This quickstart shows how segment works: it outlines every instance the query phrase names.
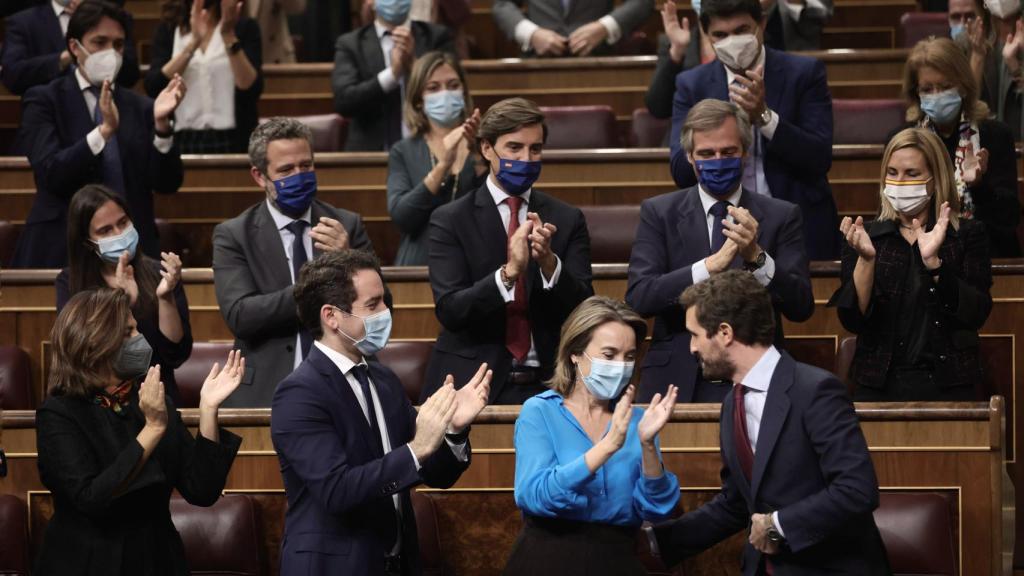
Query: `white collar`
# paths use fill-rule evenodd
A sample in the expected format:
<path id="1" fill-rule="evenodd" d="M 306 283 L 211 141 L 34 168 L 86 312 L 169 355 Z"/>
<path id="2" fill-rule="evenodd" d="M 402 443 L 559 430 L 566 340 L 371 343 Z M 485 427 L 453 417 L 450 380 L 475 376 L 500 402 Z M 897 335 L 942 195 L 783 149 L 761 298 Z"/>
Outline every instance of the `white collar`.
<path id="1" fill-rule="evenodd" d="M 766 48 L 762 45 L 760 54 L 757 59 L 749 69 L 753 69 L 764 65 L 766 58 Z M 723 64 L 727 77 L 727 87 L 731 85 L 737 75 L 728 67 Z M 766 77 L 767 73 L 762 68 L 762 78 Z"/>
<path id="2" fill-rule="evenodd" d="M 705 216 L 709 214 L 712 206 L 724 198 L 717 198 L 708 193 L 698 184 L 699 195 Z M 742 185 L 737 187 L 736 191 L 724 199 L 729 202 L 732 206 L 739 206 L 739 200 L 742 194 Z"/>
<path id="3" fill-rule="evenodd" d="M 66 7 L 62 6 L 55 0 L 51 0 L 51 6 L 59 20 L 60 16 L 66 11 Z"/>
<path id="4" fill-rule="evenodd" d="M 781 354 L 774 346 L 770 346 L 762 356 L 746 375 L 742 382 L 743 386 L 762 392 L 767 392 L 774 372 L 781 358 Z"/>
<path id="5" fill-rule="evenodd" d="M 278 230 L 282 230 L 295 220 L 301 220 L 309 224 L 311 223 L 311 206 L 298 218 L 293 218 L 284 214 L 278 209 L 273 204 L 268 197 L 266 200 L 267 206 Z"/>
<path id="6" fill-rule="evenodd" d="M 490 174 L 486 180 L 487 187 L 495 204 L 499 205 L 511 196 L 499 187 L 499 186 L 494 180 L 493 174 Z M 529 204 L 532 188 L 519 195 L 527 205 Z"/>
<path id="7" fill-rule="evenodd" d="M 343 374 L 347 374 L 357 365 L 368 367 L 364 357 L 358 364 L 354 362 L 345 355 L 334 350 L 317 339 L 313 344 L 330 359 Z"/>
<path id="8" fill-rule="evenodd" d="M 378 41 L 384 38 L 385 33 L 391 31 L 384 26 L 375 18 L 373 24 Z M 394 27 L 396 28 L 400 26 L 408 25 L 412 21 L 407 18 L 406 22 Z"/>

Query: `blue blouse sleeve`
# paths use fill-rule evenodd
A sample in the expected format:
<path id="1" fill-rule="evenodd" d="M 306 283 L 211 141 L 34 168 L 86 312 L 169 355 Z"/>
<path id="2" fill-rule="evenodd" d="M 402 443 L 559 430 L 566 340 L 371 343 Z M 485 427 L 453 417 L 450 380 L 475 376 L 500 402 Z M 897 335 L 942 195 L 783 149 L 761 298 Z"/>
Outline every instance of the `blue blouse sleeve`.
<path id="1" fill-rule="evenodd" d="M 642 519 L 654 522 L 667 519 L 675 509 L 680 498 L 679 482 L 676 476 L 663 468 L 663 473 L 657 478 L 648 478 L 643 474 L 641 461 L 641 471 L 634 486 L 633 494 L 634 508 L 636 512 Z M 655 440 L 660 459 L 660 439 Z"/>
<path id="2" fill-rule="evenodd" d="M 582 454 L 568 463 L 560 464 L 556 457 L 554 446 L 558 439 L 548 425 L 543 409 L 544 399 L 532 398 L 523 405 L 515 426 L 514 442 L 516 453 L 515 484 L 515 499 L 517 506 L 525 512 L 533 515 L 551 517 L 560 515 L 569 510 L 586 509 L 589 500 L 581 489 L 591 475 Z"/>

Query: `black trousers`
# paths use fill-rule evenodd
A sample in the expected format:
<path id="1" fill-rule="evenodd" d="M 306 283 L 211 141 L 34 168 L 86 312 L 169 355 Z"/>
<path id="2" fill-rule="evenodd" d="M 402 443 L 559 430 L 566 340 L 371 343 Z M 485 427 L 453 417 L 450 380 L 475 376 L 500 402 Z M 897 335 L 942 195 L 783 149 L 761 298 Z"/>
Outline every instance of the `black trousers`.
<path id="1" fill-rule="evenodd" d="M 595 523 L 542 518 L 524 514 L 524 527 L 514 545 L 502 576 L 642 576 L 648 573 L 635 554 L 637 528 Z"/>

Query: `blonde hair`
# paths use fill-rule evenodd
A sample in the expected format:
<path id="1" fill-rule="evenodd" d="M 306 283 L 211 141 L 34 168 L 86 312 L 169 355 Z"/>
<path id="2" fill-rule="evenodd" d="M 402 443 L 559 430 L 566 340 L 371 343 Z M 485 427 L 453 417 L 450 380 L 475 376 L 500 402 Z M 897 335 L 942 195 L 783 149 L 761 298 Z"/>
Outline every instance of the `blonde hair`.
<path id="1" fill-rule="evenodd" d="M 687 154 L 693 154 L 693 136 L 695 132 L 705 132 L 717 129 L 730 117 L 735 118 L 740 137 L 743 152 L 748 151 L 752 143 L 752 135 L 749 118 L 746 113 L 734 103 L 715 99 L 706 99 L 697 103 L 688 113 L 681 131 L 680 144 Z"/>
<path id="2" fill-rule="evenodd" d="M 454 70 L 462 85 L 464 106 L 460 121 L 464 121 L 467 116 L 473 109 L 473 104 L 465 74 L 458 61 L 452 54 L 440 51 L 433 51 L 425 54 L 415 61 L 406 89 L 406 97 L 403 110 L 406 123 L 414 135 L 418 136 L 429 132 L 430 128 L 429 120 L 424 111 L 423 100 L 423 93 L 427 82 L 436 69 L 445 64 L 449 66 Z"/>
<path id="3" fill-rule="evenodd" d="M 918 42 L 910 52 L 904 71 L 903 96 L 908 105 L 906 121 L 916 123 L 923 119 L 924 114 L 920 107 L 919 84 L 918 78 L 920 70 L 925 67 L 932 68 L 947 79 L 960 93 L 962 100 L 961 109 L 969 121 L 978 121 L 988 118 L 990 114 L 987 104 L 979 100 L 979 87 L 971 70 L 969 60 L 961 48 L 951 39 L 931 37 Z"/>
<path id="4" fill-rule="evenodd" d="M 619 322 L 628 325 L 635 333 L 638 347 L 647 334 L 647 324 L 635 311 L 622 301 L 604 296 L 591 296 L 578 305 L 563 324 L 560 339 L 553 376 L 547 385 L 564 397 L 571 395 L 577 380 L 576 366 L 571 357 L 575 355 L 581 355 L 589 344 L 595 331 L 601 326 L 610 322 Z"/>
<path id="5" fill-rule="evenodd" d="M 952 165 L 945 147 L 941 140 L 930 130 L 922 128 L 907 128 L 896 134 L 889 142 L 882 157 L 880 181 L 880 207 L 878 220 L 898 220 L 899 215 L 884 193 L 885 181 L 887 177 L 887 169 L 892 155 L 896 151 L 912 147 L 922 153 L 931 175 L 930 187 L 932 192 L 932 222 L 937 221 L 942 203 L 948 202 L 950 209 L 950 221 L 955 229 L 958 229 L 960 210 L 959 194 L 955 186 Z"/>

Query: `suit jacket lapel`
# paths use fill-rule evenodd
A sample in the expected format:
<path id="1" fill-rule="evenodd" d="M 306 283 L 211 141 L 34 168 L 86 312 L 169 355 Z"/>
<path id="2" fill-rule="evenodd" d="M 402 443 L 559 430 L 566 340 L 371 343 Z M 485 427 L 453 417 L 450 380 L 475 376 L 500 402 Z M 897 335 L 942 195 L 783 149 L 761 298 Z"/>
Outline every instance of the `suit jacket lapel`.
<path id="1" fill-rule="evenodd" d="M 404 441 L 407 436 L 403 427 L 399 427 L 401 423 L 405 422 L 405 418 L 402 412 L 403 404 L 391 401 L 392 391 L 396 386 L 404 395 L 404 387 L 377 362 L 367 362 L 369 376 L 376 390 L 380 403 L 390 443 L 393 449 Z"/>
<path id="2" fill-rule="evenodd" d="M 726 395 L 726 397 L 722 404 L 721 427 L 721 443 L 725 465 L 730 469 L 730 478 L 735 478 L 736 482 L 747 501 L 752 502 L 750 484 L 743 473 L 737 454 L 736 444 L 737 440 L 733 435 L 733 424 L 735 407 L 731 393 Z"/>
<path id="3" fill-rule="evenodd" d="M 709 76 L 709 97 L 720 100 L 726 101 L 730 101 L 727 82 L 727 76 L 725 68 L 719 61 L 715 61 L 712 65 L 713 67 Z"/>
<path id="4" fill-rule="evenodd" d="M 374 73 L 385 68 L 385 60 L 380 41 L 376 34 L 376 29 L 372 23 L 364 28 L 361 43 L 364 56 L 366 63 L 366 68 Z"/>
<path id="5" fill-rule="evenodd" d="M 280 238 L 280 234 L 270 213 L 265 200 L 258 207 L 254 223 L 255 230 L 253 231 L 258 253 L 264 257 L 264 265 L 270 274 L 273 285 L 277 290 L 292 285 L 289 269 L 289 263 Z"/>
<path id="6" fill-rule="evenodd" d="M 765 94 L 765 101 L 768 108 L 778 113 L 784 90 L 780 89 L 771 89 L 776 86 L 785 87 L 787 82 L 787 71 L 784 64 L 775 50 L 766 47 L 764 84 Z"/>
<path id="7" fill-rule="evenodd" d="M 679 206 L 678 237 L 683 239 L 682 246 L 695 246 L 699 247 L 697 260 L 710 255 L 710 245 L 707 224 L 707 219 L 700 201 L 699 192 L 696 186 L 686 190 L 685 196 Z"/>
<path id="8" fill-rule="evenodd" d="M 483 263 L 484 268 L 493 270 L 505 263 L 507 258 L 507 234 L 499 213 L 485 182 L 477 191 L 474 200 L 474 222 L 482 243 L 479 249 L 491 261 Z"/>
<path id="9" fill-rule="evenodd" d="M 752 495 L 755 499 L 768 462 L 771 456 L 790 408 L 790 401 L 788 397 L 788 391 L 793 382 L 795 366 L 794 360 L 786 353 L 782 351 L 782 356 L 776 368 L 772 377 L 761 419 L 753 466 L 751 488 Z"/>
<path id="10" fill-rule="evenodd" d="M 53 10 L 51 2 L 47 2 L 39 7 L 42 12 L 42 17 L 45 22 L 46 29 L 48 32 L 47 42 L 51 45 L 51 51 L 60 52 L 66 49 L 66 43 L 65 36 L 61 32 L 61 28 L 59 19 Z"/>
<path id="11" fill-rule="evenodd" d="M 357 398 L 347 378 L 330 359 L 313 345 L 306 360 L 312 361 L 320 373 L 328 378 L 334 391 L 339 395 L 342 407 L 346 415 L 346 419 L 354 423 L 358 430 L 367 453 L 379 458 L 383 454 L 377 454 L 376 443 L 371 440 L 371 429 L 367 417 L 361 408 Z"/>

